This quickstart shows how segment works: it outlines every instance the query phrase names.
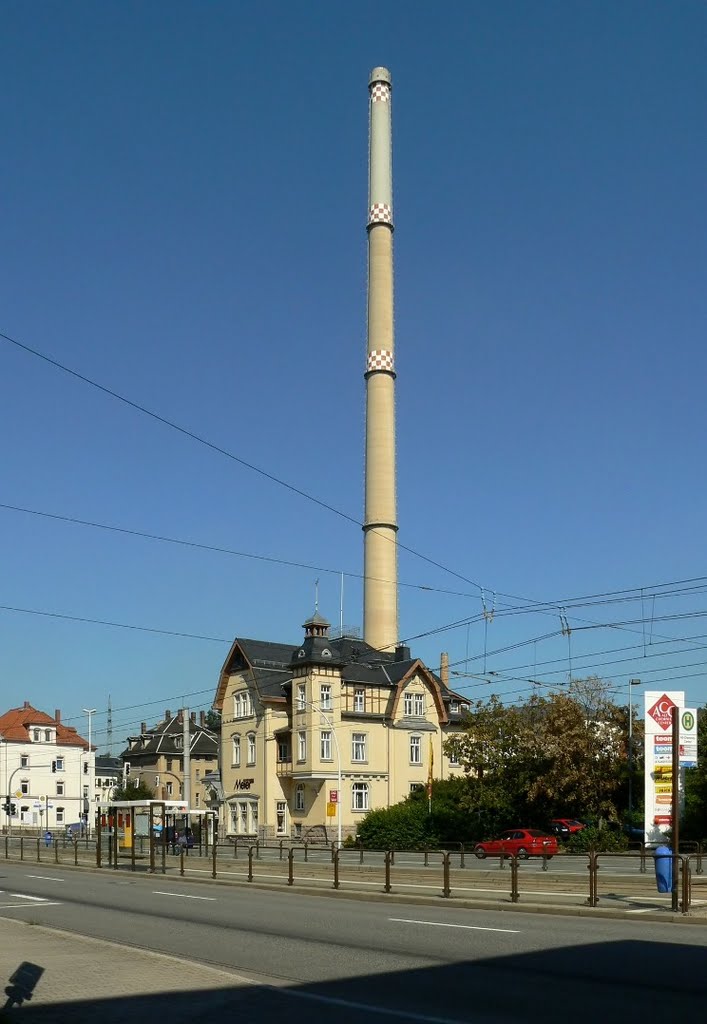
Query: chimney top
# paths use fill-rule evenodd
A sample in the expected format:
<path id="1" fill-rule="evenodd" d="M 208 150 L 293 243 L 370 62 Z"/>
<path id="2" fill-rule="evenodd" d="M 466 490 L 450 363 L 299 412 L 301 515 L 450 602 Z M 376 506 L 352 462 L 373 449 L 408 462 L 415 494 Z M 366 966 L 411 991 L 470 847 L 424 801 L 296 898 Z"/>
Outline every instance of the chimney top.
<path id="1" fill-rule="evenodd" d="M 164 717 L 166 721 L 171 720 L 172 715 L 171 714 L 171 710 L 169 709 L 165 709 Z"/>
<path id="2" fill-rule="evenodd" d="M 403 662 L 411 659 L 411 654 L 410 647 L 406 645 L 400 644 L 395 647 L 395 662 Z"/>
<path id="3" fill-rule="evenodd" d="M 448 652 L 442 652 L 440 658 L 440 677 L 443 683 L 447 688 L 449 685 L 449 657 Z"/>
<path id="4" fill-rule="evenodd" d="M 200 726 L 203 727 L 205 726 L 205 713 L 202 709 L 200 712 L 199 721 Z"/>
<path id="5" fill-rule="evenodd" d="M 147 731 L 146 724 L 145 722 L 141 722 L 141 734 L 145 734 Z"/>
<path id="6" fill-rule="evenodd" d="M 26 699 L 23 703 L 23 705 L 25 709 L 30 707 L 30 702 L 27 700 Z"/>
<path id="7" fill-rule="evenodd" d="M 196 712 L 194 711 L 190 713 L 190 718 L 193 723 L 196 723 Z"/>
<path id="8" fill-rule="evenodd" d="M 61 713 L 60 709 L 55 709 L 55 720 L 57 724 L 61 722 Z"/>

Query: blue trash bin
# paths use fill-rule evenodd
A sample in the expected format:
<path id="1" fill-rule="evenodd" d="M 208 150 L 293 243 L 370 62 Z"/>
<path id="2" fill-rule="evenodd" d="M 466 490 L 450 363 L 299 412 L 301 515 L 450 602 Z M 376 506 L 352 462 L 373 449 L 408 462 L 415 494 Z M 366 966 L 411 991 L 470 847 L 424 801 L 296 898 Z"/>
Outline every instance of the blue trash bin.
<path id="1" fill-rule="evenodd" d="M 672 891 L 672 848 L 665 846 L 658 846 L 655 851 L 655 870 L 657 887 L 658 893 L 668 893 Z"/>

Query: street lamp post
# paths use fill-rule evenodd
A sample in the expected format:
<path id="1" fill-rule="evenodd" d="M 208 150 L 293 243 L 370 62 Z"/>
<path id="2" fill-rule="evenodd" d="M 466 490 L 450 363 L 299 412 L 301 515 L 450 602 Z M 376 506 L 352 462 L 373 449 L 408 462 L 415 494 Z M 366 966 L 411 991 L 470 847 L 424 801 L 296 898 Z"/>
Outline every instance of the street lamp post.
<path id="1" fill-rule="evenodd" d="M 632 687 L 641 685 L 641 679 L 635 678 L 629 680 L 628 692 L 629 702 L 628 750 L 628 800 L 629 826 L 633 824 L 630 818 L 633 806 L 633 747 L 632 710 L 633 706 L 632 701 Z"/>
<path id="2" fill-rule="evenodd" d="M 91 757 L 92 748 L 91 741 L 92 717 L 96 712 L 96 709 L 86 709 L 82 709 L 88 718 L 88 789 L 89 793 L 88 808 L 85 819 L 86 825 L 86 834 L 90 836 L 90 824 L 91 813 L 94 803 L 94 795 L 95 781 Z M 79 797 L 81 800 L 81 788 L 79 791 Z"/>

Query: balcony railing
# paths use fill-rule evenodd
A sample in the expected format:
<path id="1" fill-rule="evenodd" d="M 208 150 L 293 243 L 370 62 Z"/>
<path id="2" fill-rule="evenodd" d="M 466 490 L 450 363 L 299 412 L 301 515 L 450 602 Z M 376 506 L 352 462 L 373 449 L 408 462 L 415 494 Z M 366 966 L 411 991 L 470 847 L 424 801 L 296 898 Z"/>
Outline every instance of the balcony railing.
<path id="1" fill-rule="evenodd" d="M 276 763 L 276 774 L 279 776 L 291 775 L 293 771 L 293 763 L 291 759 L 286 760 L 278 760 Z"/>

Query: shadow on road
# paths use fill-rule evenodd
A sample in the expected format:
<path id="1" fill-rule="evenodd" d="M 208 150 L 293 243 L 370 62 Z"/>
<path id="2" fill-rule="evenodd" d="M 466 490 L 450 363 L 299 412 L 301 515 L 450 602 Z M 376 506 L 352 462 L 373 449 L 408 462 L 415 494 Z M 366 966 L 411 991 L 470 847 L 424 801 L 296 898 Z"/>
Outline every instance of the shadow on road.
<path id="1" fill-rule="evenodd" d="M 26 1002 L 0 1014 L 2 1020 L 38 1024 L 53 1022 L 104 1024 L 150 1021 L 167 1024 L 213 1024 L 214 1019 L 261 1022 L 285 1019 L 291 1024 L 310 1023 L 313 1017 L 348 1024 L 387 1019 L 439 1022 L 524 1022 L 544 1011 L 554 1020 L 556 1006 L 571 1008 L 572 1023 L 633 1018 L 644 1014 L 650 1019 L 701 1019 L 706 994 L 705 945 L 654 943 L 647 940 L 599 943 L 443 965 L 280 987 L 257 984 L 143 996 L 126 993 L 110 1000 L 90 998 L 91 977 L 77 964 L 77 1000 L 41 1006 Z M 263 964 L 263 969 L 287 976 L 287 963 Z M 36 996 L 41 999 L 42 980 L 37 981 Z M 430 940 L 429 956 L 434 959 L 434 939 Z"/>

